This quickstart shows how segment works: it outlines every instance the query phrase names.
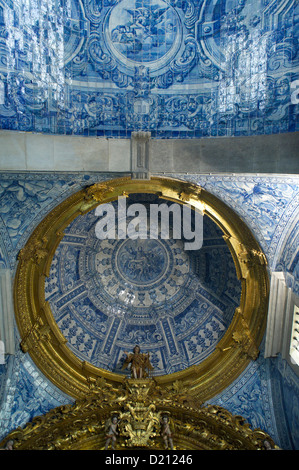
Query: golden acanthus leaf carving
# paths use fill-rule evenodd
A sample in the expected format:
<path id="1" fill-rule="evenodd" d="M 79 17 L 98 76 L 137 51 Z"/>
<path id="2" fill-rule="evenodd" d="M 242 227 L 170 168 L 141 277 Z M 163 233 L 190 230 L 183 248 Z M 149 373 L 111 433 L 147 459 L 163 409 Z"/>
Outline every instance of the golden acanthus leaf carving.
<path id="1" fill-rule="evenodd" d="M 22 263 L 26 262 L 27 261 L 31 261 L 35 263 L 35 264 L 39 264 L 41 260 L 45 258 L 48 254 L 48 249 L 47 251 L 46 246 L 48 242 L 47 238 L 43 237 L 41 240 L 33 238 L 30 243 L 26 245 L 26 247 L 21 249 L 18 254 L 18 260 Z"/>
<path id="2" fill-rule="evenodd" d="M 155 381 L 151 379 L 143 380 L 131 379 L 118 385 L 119 399 L 115 399 L 115 392 L 104 379 L 97 382 L 102 388 L 71 404 L 60 406 L 41 416 L 36 417 L 23 428 L 20 427 L 13 431 L 0 443 L 0 447 L 4 448 L 8 441 L 13 441 L 14 449 L 20 450 L 57 449 L 63 450 L 72 449 L 105 449 L 105 444 L 107 437 L 107 422 L 111 421 L 111 416 L 117 416 L 119 427 L 119 434 L 116 440 L 116 449 L 134 448 L 153 449 L 162 449 L 164 444 L 161 434 L 161 418 L 165 416 L 170 419 L 174 445 L 174 449 L 186 450 L 191 449 L 230 450 L 261 450 L 265 448 L 265 441 L 269 442 L 272 448 L 277 448 L 269 435 L 260 429 L 252 430 L 248 422 L 241 416 L 234 416 L 227 410 L 216 405 L 200 406 L 192 406 L 178 396 L 171 394 L 171 401 L 167 395 L 160 398 Z M 126 397 L 123 401 L 123 391 L 126 391 Z M 155 400 L 151 401 L 152 392 L 155 396 Z M 176 383 L 174 390 L 178 388 Z"/>
<path id="3" fill-rule="evenodd" d="M 178 193 L 180 200 L 184 202 L 188 202 L 192 199 L 199 199 L 201 195 L 202 191 L 202 189 L 201 187 L 194 184 L 188 186 L 188 188 L 184 187 L 183 188 L 178 190 L 179 191 Z"/>
<path id="4" fill-rule="evenodd" d="M 256 344 L 251 332 L 248 324 L 244 317 L 240 308 L 237 308 L 236 311 L 237 315 L 240 316 L 240 328 L 232 334 L 233 339 L 237 344 L 250 359 L 256 360 L 259 354 L 259 349 Z"/>
<path id="5" fill-rule="evenodd" d="M 97 183 L 93 185 L 86 188 L 85 189 L 85 194 L 84 198 L 87 200 L 93 199 L 98 202 L 104 202 L 107 198 L 108 194 L 112 193 L 116 189 L 111 185 L 106 184 L 108 183 Z"/>
<path id="6" fill-rule="evenodd" d="M 49 325 L 45 324 L 44 324 L 43 320 L 39 317 L 37 317 L 37 319 L 26 334 L 21 341 L 20 346 L 23 352 L 25 353 L 29 351 L 34 345 L 35 341 L 37 341 L 46 340 L 50 338 L 50 332 L 51 330 Z"/>
<path id="7" fill-rule="evenodd" d="M 240 250 L 238 254 L 240 260 L 244 263 L 249 267 L 250 267 L 256 264 L 259 265 L 267 265 L 267 259 L 264 253 L 255 249 L 250 249 L 245 246 L 242 244 L 240 244 Z"/>

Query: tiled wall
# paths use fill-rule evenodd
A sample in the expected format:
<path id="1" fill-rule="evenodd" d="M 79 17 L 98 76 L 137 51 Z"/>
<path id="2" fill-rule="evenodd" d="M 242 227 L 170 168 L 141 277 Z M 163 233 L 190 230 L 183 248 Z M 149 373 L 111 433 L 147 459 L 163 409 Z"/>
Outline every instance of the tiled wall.
<path id="1" fill-rule="evenodd" d="M 51 133 L 128 138 L 133 130 L 148 130 L 157 138 L 179 138 L 257 135 L 298 131 L 299 76 L 298 35 L 299 6 L 296 0 L 61 0 L 0 0 L 0 127 L 4 129 Z"/>

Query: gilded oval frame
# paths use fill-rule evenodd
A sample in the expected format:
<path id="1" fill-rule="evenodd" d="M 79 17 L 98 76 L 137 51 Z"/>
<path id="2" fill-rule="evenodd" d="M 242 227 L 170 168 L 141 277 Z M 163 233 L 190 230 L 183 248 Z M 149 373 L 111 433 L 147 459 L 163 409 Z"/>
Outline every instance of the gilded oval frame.
<path id="1" fill-rule="evenodd" d="M 124 376 L 98 368 L 87 362 L 82 361 L 71 352 L 52 314 L 49 304 L 45 299 L 45 279 L 49 274 L 52 259 L 57 248 L 64 235 L 64 229 L 78 216 L 88 212 L 100 204 L 112 201 L 131 193 L 153 193 L 162 198 L 183 204 L 188 203 L 212 219 L 221 229 L 233 257 L 238 277 L 242 284 L 240 303 L 227 330 L 215 349 L 203 362 L 176 373 L 155 377 L 155 381 L 161 386 L 166 388 L 176 381 L 180 381 L 189 387 L 190 393 L 205 401 L 218 394 L 236 379 L 252 360 L 257 358 L 266 325 L 269 285 L 266 257 L 248 227 L 234 211 L 218 198 L 197 185 L 176 179 L 160 177 L 152 177 L 148 180 L 137 180 L 130 177 L 124 177 L 95 184 L 81 190 L 69 197 L 53 209 L 36 228 L 19 254 L 14 286 L 15 317 L 21 340 L 21 348 L 24 353 L 28 352 L 35 364 L 46 377 L 63 392 L 76 399 L 84 397 L 101 377 L 112 384 L 124 381 Z"/>

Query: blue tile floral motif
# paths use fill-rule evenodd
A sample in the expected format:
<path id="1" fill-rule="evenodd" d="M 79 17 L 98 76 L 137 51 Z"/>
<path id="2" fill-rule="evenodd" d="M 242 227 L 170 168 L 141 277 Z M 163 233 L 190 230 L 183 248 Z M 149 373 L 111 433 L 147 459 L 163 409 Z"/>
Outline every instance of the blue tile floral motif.
<path id="1" fill-rule="evenodd" d="M 0 415 L 1 421 L 0 439 L 2 440 L 9 432 L 18 427 L 21 427 L 36 416 L 41 416 L 57 406 L 73 403 L 73 399 L 64 395 L 43 377 L 41 375 L 29 358 L 18 351 L 15 356 L 10 356 L 5 367 L 7 368 L 5 380 L 6 388 L 0 397 L 1 403 Z"/>
<path id="2" fill-rule="evenodd" d="M 119 0 L 30 0 L 0 0 L 0 127 L 4 129 L 89 136 L 129 137 L 132 131 L 141 130 L 151 131 L 153 138 L 181 138 L 267 134 L 298 131 L 298 97 L 299 81 L 298 28 L 299 8 L 297 0 Z"/>

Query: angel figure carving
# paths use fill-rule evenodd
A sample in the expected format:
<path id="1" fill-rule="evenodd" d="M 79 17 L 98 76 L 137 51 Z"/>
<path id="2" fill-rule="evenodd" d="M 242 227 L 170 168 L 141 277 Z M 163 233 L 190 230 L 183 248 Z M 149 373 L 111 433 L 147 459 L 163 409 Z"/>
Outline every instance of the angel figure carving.
<path id="1" fill-rule="evenodd" d="M 122 369 L 127 368 L 130 364 L 132 378 L 136 379 L 140 379 L 148 377 L 148 371 L 153 370 L 153 366 L 151 364 L 149 358 L 149 354 L 141 353 L 140 346 L 136 345 L 133 350 L 133 353 L 129 354 L 125 352 L 126 356 L 127 356 L 123 364 Z"/>
<path id="2" fill-rule="evenodd" d="M 173 450 L 173 437 L 170 422 L 169 418 L 167 415 L 163 415 L 161 422 L 161 435 L 163 439 L 165 449 L 169 449 Z"/>
<path id="3" fill-rule="evenodd" d="M 106 430 L 105 428 L 106 433 L 106 437 L 105 450 L 107 450 L 109 446 L 109 445 L 111 441 L 111 449 L 114 450 L 118 434 L 119 434 L 118 429 L 118 425 L 119 421 L 117 416 L 115 415 L 106 422 Z"/>

